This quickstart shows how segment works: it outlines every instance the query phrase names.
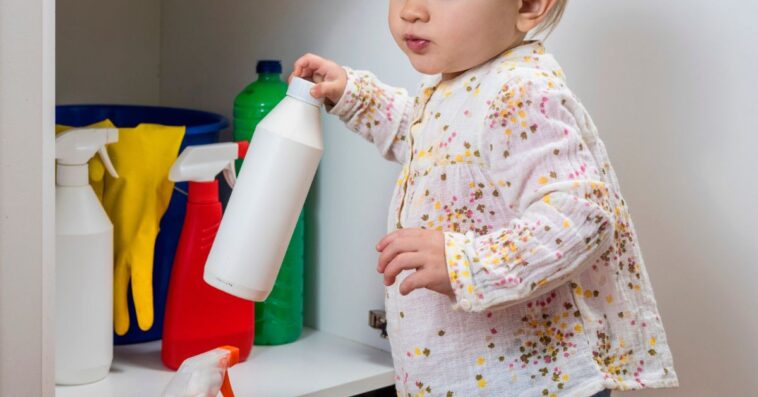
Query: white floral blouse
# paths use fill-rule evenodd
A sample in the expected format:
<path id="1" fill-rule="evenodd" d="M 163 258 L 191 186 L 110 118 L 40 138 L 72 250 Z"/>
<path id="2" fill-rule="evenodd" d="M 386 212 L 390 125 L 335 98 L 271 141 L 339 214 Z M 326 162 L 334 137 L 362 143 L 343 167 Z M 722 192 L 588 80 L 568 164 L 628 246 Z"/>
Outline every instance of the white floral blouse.
<path id="1" fill-rule="evenodd" d="M 351 129 L 375 144 L 384 157 L 404 164 L 392 201 L 387 228 L 424 228 L 445 231 L 447 264 L 455 299 L 427 290 L 417 290 L 407 296 L 400 296 L 397 285 L 410 273 L 406 270 L 386 292 L 388 330 L 396 374 L 396 386 L 399 396 L 589 396 L 606 388 L 622 390 L 678 386 L 677 375 L 630 214 L 604 146 L 585 108 L 567 87 L 562 69 L 539 41 L 528 42 L 450 80 L 442 82 L 439 75 L 426 77 L 415 100 L 405 90 L 384 85 L 368 72 L 348 70 L 348 83 L 344 96 L 329 112 L 340 117 Z"/>

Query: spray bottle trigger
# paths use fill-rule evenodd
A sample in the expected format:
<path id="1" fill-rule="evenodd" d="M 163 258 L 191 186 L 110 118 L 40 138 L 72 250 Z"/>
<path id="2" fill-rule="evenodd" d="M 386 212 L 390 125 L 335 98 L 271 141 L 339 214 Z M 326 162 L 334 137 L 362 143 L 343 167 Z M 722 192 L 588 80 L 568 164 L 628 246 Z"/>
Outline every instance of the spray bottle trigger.
<path id="1" fill-rule="evenodd" d="M 233 189 L 236 182 L 237 175 L 235 161 L 233 161 L 223 170 L 225 179 L 229 186 Z M 249 141 L 244 140 L 236 142 L 238 148 L 237 151 L 237 159 L 244 159 L 247 153 L 249 146 Z"/>
<path id="2" fill-rule="evenodd" d="M 224 375 L 224 377 L 220 392 L 223 397 L 235 397 L 231 384 L 229 376 L 227 371 Z"/>
<path id="3" fill-rule="evenodd" d="M 108 154 L 105 145 L 98 150 L 98 154 L 99 154 L 104 165 L 109 174 L 115 178 L 119 178 L 118 174 L 114 167 Z"/>
<path id="4" fill-rule="evenodd" d="M 246 157 L 249 147 L 249 141 L 245 140 L 241 141 L 236 142 L 238 147 L 238 159 L 243 159 Z"/>
<path id="5" fill-rule="evenodd" d="M 230 381 L 228 369 L 233 366 L 239 363 L 239 348 L 232 346 L 222 346 L 221 349 L 229 350 L 227 369 L 224 374 L 224 379 L 220 391 L 223 397 L 235 397 Z M 234 169 L 234 163 L 232 163 L 232 169 Z"/>
<path id="6" fill-rule="evenodd" d="M 236 176 L 237 178 L 235 163 L 236 162 L 232 161 L 224 168 L 223 173 L 225 179 L 228 185 L 233 189 L 236 182 Z"/>

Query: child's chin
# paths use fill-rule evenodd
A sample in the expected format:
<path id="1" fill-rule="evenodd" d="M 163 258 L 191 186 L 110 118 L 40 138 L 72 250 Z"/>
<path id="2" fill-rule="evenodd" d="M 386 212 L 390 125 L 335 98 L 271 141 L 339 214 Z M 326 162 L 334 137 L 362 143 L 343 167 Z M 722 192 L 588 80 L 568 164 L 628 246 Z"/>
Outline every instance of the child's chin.
<path id="1" fill-rule="evenodd" d="M 445 69 L 439 65 L 436 65 L 423 55 L 416 55 L 414 54 L 409 56 L 410 61 L 415 70 L 422 74 L 433 75 L 441 73 Z"/>

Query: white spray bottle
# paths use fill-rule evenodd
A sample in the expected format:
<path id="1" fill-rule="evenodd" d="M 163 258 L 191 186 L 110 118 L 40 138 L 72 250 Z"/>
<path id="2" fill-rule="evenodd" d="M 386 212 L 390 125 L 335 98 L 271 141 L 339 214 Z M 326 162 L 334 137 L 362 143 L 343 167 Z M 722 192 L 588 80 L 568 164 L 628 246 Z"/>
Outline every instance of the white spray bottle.
<path id="1" fill-rule="evenodd" d="M 56 139 L 57 174 L 56 179 L 56 335 L 55 378 L 57 384 L 70 385 L 89 383 L 102 379 L 108 374 L 113 356 L 113 226 L 89 183 L 88 162 L 93 156 L 99 153 L 107 171 L 114 177 L 118 177 L 104 146 L 118 141 L 118 130 L 114 128 L 88 128 L 69 130 L 58 135 Z"/>
<path id="2" fill-rule="evenodd" d="M 209 284 L 228 293 L 247 300 L 262 301 L 267 298 L 272 289 L 323 152 L 323 145 L 320 118 L 320 108 L 322 101 L 311 96 L 310 91 L 314 84 L 295 76 L 290 83 L 286 96 L 257 126 L 250 144 L 250 151 L 243 165 L 228 204 L 204 270 L 204 280 Z"/>
<path id="3" fill-rule="evenodd" d="M 189 358 L 182 362 L 176 374 L 164 390 L 163 397 L 216 397 L 220 392 L 223 397 L 235 397 L 228 372 L 229 368 L 240 362 L 239 348 L 232 346 L 223 346 Z"/>

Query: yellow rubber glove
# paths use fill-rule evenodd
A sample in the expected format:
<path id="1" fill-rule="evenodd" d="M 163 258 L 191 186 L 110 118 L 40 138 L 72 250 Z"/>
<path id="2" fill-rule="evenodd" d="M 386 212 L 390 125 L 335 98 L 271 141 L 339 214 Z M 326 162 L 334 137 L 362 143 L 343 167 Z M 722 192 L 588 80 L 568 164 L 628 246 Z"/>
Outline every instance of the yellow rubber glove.
<path id="1" fill-rule="evenodd" d="M 88 162 L 89 176 L 90 183 L 98 198 L 102 202 L 103 197 L 105 168 L 99 156 L 96 155 Z M 110 120 L 106 119 L 106 120 L 88 126 L 85 128 L 116 128 Z M 56 124 L 56 135 L 69 129 L 74 128 L 69 126 L 61 125 Z"/>
<path id="2" fill-rule="evenodd" d="M 103 195 L 103 205 L 114 225 L 114 245 L 115 257 L 114 280 L 114 328 L 118 335 L 125 335 L 130 326 L 127 297 L 130 281 L 139 328 L 144 331 L 151 329 L 154 319 L 152 281 L 154 248 L 161 218 L 167 209 L 174 185 L 168 178 L 169 169 L 177 157 L 185 131 L 185 127 L 174 127 L 149 124 L 142 124 L 134 128 L 119 128 L 119 142 L 107 146 L 109 155 L 119 175 L 117 179 L 105 173 L 105 189 Z"/>

